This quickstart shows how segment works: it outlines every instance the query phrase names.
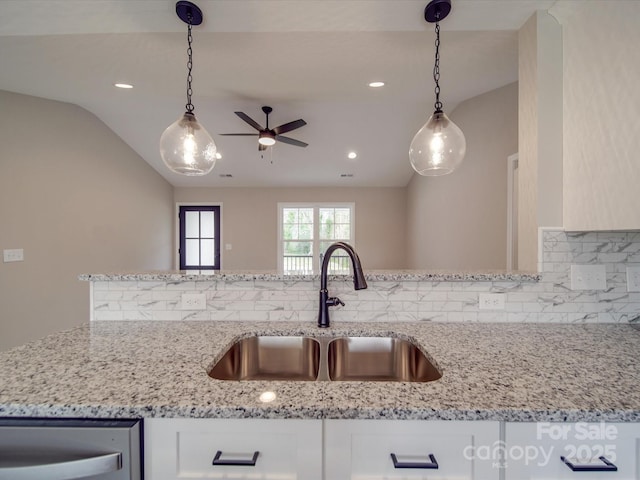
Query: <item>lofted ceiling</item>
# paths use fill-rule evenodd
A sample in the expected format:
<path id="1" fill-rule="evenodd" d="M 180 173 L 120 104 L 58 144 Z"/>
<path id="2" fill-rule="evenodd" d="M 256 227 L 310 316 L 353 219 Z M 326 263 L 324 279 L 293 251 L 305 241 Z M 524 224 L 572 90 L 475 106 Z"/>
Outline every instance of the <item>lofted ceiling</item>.
<path id="1" fill-rule="evenodd" d="M 211 174 L 203 177 L 186 177 L 171 173 L 163 164 L 157 147 L 161 132 L 184 112 L 186 80 L 186 25 L 177 18 L 173 0 L 0 0 L 0 89 L 77 104 L 96 115 L 174 186 L 406 186 L 413 172 L 408 162 L 408 150 L 412 137 L 433 111 L 434 94 L 432 74 L 435 36 L 432 25 L 423 20 L 424 0 L 195 0 L 204 13 L 204 24 L 193 28 L 194 69 L 193 98 L 196 116 L 214 139 L 222 155 Z M 535 10 L 549 10 L 555 0 L 453 0 L 452 12 L 441 24 L 441 97 L 447 112 L 464 100 L 518 80 L 517 31 Z M 254 132 L 232 112 L 241 110 L 264 125 L 263 105 L 272 106 L 271 127 L 303 117 L 307 125 L 286 135 L 310 144 L 306 149 L 278 143 L 261 154 L 253 137 L 222 137 L 221 133 Z M 367 83 L 378 79 L 387 83 L 382 89 L 371 89 Z M 135 85 L 132 90 L 122 90 L 113 86 L 117 81 Z M 350 150 L 358 153 L 357 159 L 347 159 Z"/>

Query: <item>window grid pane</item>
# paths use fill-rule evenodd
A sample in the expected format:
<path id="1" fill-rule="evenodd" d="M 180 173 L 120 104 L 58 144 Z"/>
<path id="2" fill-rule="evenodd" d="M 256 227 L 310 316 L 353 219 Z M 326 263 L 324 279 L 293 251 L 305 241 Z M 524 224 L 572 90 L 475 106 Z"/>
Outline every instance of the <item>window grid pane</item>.
<path id="1" fill-rule="evenodd" d="M 313 273 L 313 253 L 314 221 L 313 208 L 283 208 L 282 212 L 283 230 L 282 234 L 283 242 L 283 252 L 282 265 L 284 273 L 295 274 L 309 274 Z"/>
<path id="2" fill-rule="evenodd" d="M 328 207 L 318 206 L 311 208 L 282 207 L 282 248 L 283 256 L 281 263 L 284 274 L 309 274 L 314 273 L 314 264 L 313 251 L 319 252 L 321 258 L 316 260 L 316 269 L 321 265 L 322 257 L 329 245 L 337 241 L 352 242 L 351 216 L 352 212 L 351 208 L 345 207 Z M 351 270 L 350 261 L 348 255 L 340 249 L 333 253 L 329 263 L 329 272 L 333 274 L 348 274 Z M 314 226 L 313 222 L 314 212 L 318 221 L 317 229 L 318 239 L 314 238 Z"/>

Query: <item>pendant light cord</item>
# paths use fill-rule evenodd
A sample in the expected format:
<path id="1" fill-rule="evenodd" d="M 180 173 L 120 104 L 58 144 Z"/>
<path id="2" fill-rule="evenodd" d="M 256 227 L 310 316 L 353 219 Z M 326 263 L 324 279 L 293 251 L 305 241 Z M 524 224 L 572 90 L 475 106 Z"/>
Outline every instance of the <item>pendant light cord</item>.
<path id="1" fill-rule="evenodd" d="M 435 47 L 435 62 L 433 72 L 433 76 L 435 84 L 435 90 L 436 100 L 434 106 L 436 113 L 442 113 L 443 103 L 439 100 L 440 90 L 439 82 L 440 74 L 439 66 L 440 56 L 439 50 L 440 44 L 440 27 L 438 22 L 436 22 L 435 29 L 436 34 Z"/>
<path id="2" fill-rule="evenodd" d="M 192 56 L 192 18 L 189 14 L 188 31 L 187 39 L 188 41 L 188 47 L 187 51 L 188 55 L 187 69 L 188 67 L 187 84 L 187 102 L 186 107 L 187 113 L 193 113 L 194 107 L 191 100 L 192 92 L 192 69 L 193 65 Z"/>

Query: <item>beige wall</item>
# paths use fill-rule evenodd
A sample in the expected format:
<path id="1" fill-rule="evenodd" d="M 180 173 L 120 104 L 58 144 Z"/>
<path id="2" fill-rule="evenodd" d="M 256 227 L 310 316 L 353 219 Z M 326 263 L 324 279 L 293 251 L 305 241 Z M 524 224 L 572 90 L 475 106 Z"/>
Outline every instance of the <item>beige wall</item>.
<path id="1" fill-rule="evenodd" d="M 536 271 L 538 262 L 538 227 L 557 227 L 562 225 L 562 133 L 562 30 L 557 21 L 546 12 L 537 11 L 519 31 L 519 160 L 518 211 L 518 269 Z"/>
<path id="2" fill-rule="evenodd" d="M 561 22 L 563 33 L 564 63 L 564 149 L 564 225 L 567 230 L 630 230 L 640 228 L 640 196 L 637 189 L 640 184 L 640 88 L 638 88 L 640 75 L 640 1 L 592 0 L 588 2 L 561 0 L 550 10 Z"/>
<path id="3" fill-rule="evenodd" d="M 277 202 L 355 202 L 355 245 L 365 269 L 392 269 L 405 268 L 406 200 L 404 188 L 175 188 L 175 199 L 176 203 L 222 203 L 222 226 L 223 244 L 232 244 L 232 250 L 222 249 L 222 265 L 225 270 L 244 269 L 277 270 Z"/>
<path id="4" fill-rule="evenodd" d="M 73 105 L 0 91 L 0 249 L 24 248 L 25 262 L 0 264 L 0 349 L 4 349 L 89 320 L 89 283 L 76 280 L 79 273 L 170 268 L 173 234 L 173 188 L 97 118 L 85 110 Z"/>
<path id="5" fill-rule="evenodd" d="M 537 270 L 537 243 L 538 221 L 537 213 L 538 191 L 538 171 L 537 167 L 538 153 L 538 81 L 537 43 L 538 39 L 538 17 L 535 13 L 523 26 L 519 32 L 519 113 L 518 188 L 518 224 L 517 228 L 518 244 L 518 267 L 527 270 Z"/>
<path id="6" fill-rule="evenodd" d="M 467 153 L 463 164 L 450 175 L 439 177 L 423 177 L 415 173 L 407 188 L 408 268 L 420 269 L 427 268 L 471 269 L 506 268 L 507 174 L 507 156 L 517 152 L 518 126 L 518 84 L 514 83 L 462 102 L 449 116 L 464 132 L 467 143 Z"/>

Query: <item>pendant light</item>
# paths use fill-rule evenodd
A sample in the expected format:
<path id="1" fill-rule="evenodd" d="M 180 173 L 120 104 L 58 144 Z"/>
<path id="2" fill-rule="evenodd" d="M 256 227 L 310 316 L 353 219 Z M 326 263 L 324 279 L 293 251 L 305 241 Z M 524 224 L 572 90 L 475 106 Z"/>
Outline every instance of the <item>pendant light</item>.
<path id="1" fill-rule="evenodd" d="M 435 62 L 433 73 L 436 100 L 434 106 L 435 110 L 424 126 L 417 132 L 411 143 L 409 153 L 410 161 L 413 168 L 418 174 L 425 176 L 437 176 L 449 174 L 461 164 L 466 151 L 466 141 L 463 133 L 458 126 L 453 123 L 442 110 L 443 105 L 439 98 L 440 92 L 439 80 L 440 76 L 439 65 L 440 28 L 439 21 L 445 19 L 451 9 L 451 0 L 432 0 L 425 9 L 425 20 L 435 24 L 436 39 Z"/>
<path id="2" fill-rule="evenodd" d="M 212 138 L 197 120 L 194 113 L 194 106 L 191 101 L 192 91 L 192 68 L 193 64 L 192 53 L 192 25 L 201 25 L 203 18 L 201 10 L 194 4 L 188 1 L 177 1 L 176 6 L 176 12 L 179 18 L 188 25 L 188 54 L 187 97 L 186 112 L 164 131 L 160 139 L 160 154 L 167 167 L 175 173 L 192 176 L 207 175 L 213 168 L 216 161 L 217 148 Z"/>

